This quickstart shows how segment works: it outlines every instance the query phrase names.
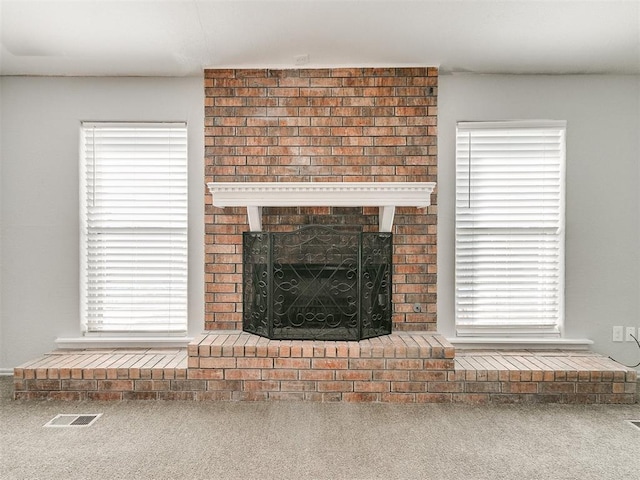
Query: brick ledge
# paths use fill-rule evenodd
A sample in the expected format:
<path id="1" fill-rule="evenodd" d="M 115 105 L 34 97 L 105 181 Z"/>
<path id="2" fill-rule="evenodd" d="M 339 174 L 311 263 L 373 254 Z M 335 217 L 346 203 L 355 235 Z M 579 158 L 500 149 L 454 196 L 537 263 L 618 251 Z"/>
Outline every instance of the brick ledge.
<path id="1" fill-rule="evenodd" d="M 273 340 L 240 331 L 228 330 L 207 332 L 197 337 L 189 344 L 187 350 L 191 362 L 189 367 L 198 367 L 197 362 L 191 360 L 202 357 L 232 356 L 239 357 L 334 357 L 363 358 L 429 358 L 454 359 L 455 349 L 442 335 L 426 332 L 395 332 L 391 334 L 359 341 L 290 340 Z"/>
<path id="2" fill-rule="evenodd" d="M 399 332 L 377 342 L 317 342 L 273 341 L 235 331 L 223 333 L 217 332 L 197 338 L 190 347 L 190 353 L 185 349 L 111 349 L 57 350 L 14 369 L 14 395 L 15 399 L 104 400 L 147 399 L 152 400 L 285 400 L 418 403 L 635 403 L 637 396 L 637 372 L 599 355 L 585 351 L 460 351 L 454 356 L 439 336 L 420 332 Z M 418 337 L 437 348 L 420 350 Z M 443 355 L 439 357 L 421 357 L 425 353 Z M 189 368 L 189 363 L 197 360 L 198 364 Z"/>

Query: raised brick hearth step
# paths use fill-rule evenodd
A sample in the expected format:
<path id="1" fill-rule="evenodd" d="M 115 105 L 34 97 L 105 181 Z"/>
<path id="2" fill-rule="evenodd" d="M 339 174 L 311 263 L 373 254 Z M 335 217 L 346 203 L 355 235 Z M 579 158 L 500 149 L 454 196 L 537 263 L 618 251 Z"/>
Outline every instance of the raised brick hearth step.
<path id="1" fill-rule="evenodd" d="M 214 333 L 204 334 L 194 340 L 188 347 L 189 367 L 212 368 L 202 364 L 203 358 L 218 357 L 268 357 L 317 358 L 391 358 L 454 359 L 455 349 L 444 337 L 424 332 L 400 332 L 375 338 L 358 341 L 287 340 L 271 340 L 244 332 L 230 331 L 219 331 Z M 453 361 L 447 363 L 449 369 L 453 369 Z"/>
<path id="2" fill-rule="evenodd" d="M 608 358 L 589 351 L 560 351 L 556 350 L 544 351 L 492 351 L 457 351 L 455 362 L 456 380 L 463 383 L 467 403 L 514 403 L 518 402 L 569 403 L 635 403 L 637 399 L 637 374 L 635 370 L 624 366 Z"/>
<path id="3" fill-rule="evenodd" d="M 187 377 L 187 356 L 186 349 L 167 348 L 153 349 L 95 349 L 57 350 L 20 366 L 14 369 L 14 398 L 19 399 L 91 400 L 156 399 L 193 399 L 191 395 L 182 391 Z"/>
<path id="4" fill-rule="evenodd" d="M 112 400 L 135 399 L 196 400 L 287 400 L 428 403 L 432 402 L 495 403 L 632 403 L 636 401 L 637 375 L 634 370 L 588 351 L 456 351 L 442 336 L 425 332 L 402 332 L 359 342 L 269 340 L 239 331 L 219 331 L 201 335 L 185 349 L 104 349 L 55 351 L 16 368 L 14 373 L 15 399 Z"/>
<path id="5" fill-rule="evenodd" d="M 198 370 L 205 376 L 210 369 L 219 373 L 221 377 L 218 382 L 210 382 L 211 389 L 230 393 L 230 398 L 255 400 L 282 399 L 325 401 L 357 401 L 422 402 L 437 401 L 438 394 L 449 391 L 448 379 L 454 374 L 455 349 L 442 336 L 421 332 L 402 332 L 357 342 L 352 341 L 271 340 L 242 332 L 231 331 L 205 334 L 194 341 L 188 348 L 190 369 Z"/>

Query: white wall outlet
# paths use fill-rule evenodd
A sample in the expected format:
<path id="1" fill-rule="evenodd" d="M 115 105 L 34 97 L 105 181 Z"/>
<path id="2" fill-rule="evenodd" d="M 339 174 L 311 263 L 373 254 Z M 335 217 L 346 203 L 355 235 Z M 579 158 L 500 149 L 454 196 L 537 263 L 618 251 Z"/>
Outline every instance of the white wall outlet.
<path id="1" fill-rule="evenodd" d="M 625 332 L 625 341 L 628 342 L 633 342 L 635 341 L 633 337 L 636 335 L 635 327 L 626 327 Z"/>
<path id="2" fill-rule="evenodd" d="M 623 342 L 624 332 L 623 326 L 613 326 L 612 333 L 612 341 L 615 342 Z"/>

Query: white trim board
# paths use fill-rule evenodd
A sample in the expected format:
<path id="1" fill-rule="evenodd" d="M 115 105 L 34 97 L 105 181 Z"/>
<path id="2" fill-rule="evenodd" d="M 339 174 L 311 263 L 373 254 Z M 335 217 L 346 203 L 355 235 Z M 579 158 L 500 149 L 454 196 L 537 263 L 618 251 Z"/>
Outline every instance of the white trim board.
<path id="1" fill-rule="evenodd" d="M 527 348 L 528 349 L 539 349 L 544 350 L 555 349 L 588 350 L 595 343 L 589 339 L 544 338 L 528 337 L 521 338 L 515 337 L 450 337 L 446 339 L 455 347 L 461 349 L 482 349 L 489 348 L 502 350 Z"/>
<path id="2" fill-rule="evenodd" d="M 173 348 L 171 347 L 184 348 L 193 340 L 193 337 L 153 337 L 133 336 L 129 337 L 103 336 L 84 336 L 82 337 L 62 337 L 56 338 L 55 343 L 58 348 L 69 348 L 73 349 L 84 348 L 113 348 L 128 347 L 147 348 L 160 347 Z"/>

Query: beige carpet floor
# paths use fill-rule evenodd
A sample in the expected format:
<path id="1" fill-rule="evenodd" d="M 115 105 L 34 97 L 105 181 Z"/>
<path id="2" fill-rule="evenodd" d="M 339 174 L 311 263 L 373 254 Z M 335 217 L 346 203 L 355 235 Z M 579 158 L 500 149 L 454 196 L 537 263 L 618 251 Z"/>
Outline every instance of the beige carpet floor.
<path id="1" fill-rule="evenodd" d="M 287 403 L 161 402 L 19 402 L 11 400 L 12 377 L 0 377 L 0 479 L 13 479 L 275 479 L 524 479 L 640 480 L 640 430 L 627 420 L 640 420 L 640 406 L 576 406 L 558 405 L 492 406 Z M 42 426 L 59 413 L 103 413 L 92 426 L 83 428 L 46 428 Z"/>

